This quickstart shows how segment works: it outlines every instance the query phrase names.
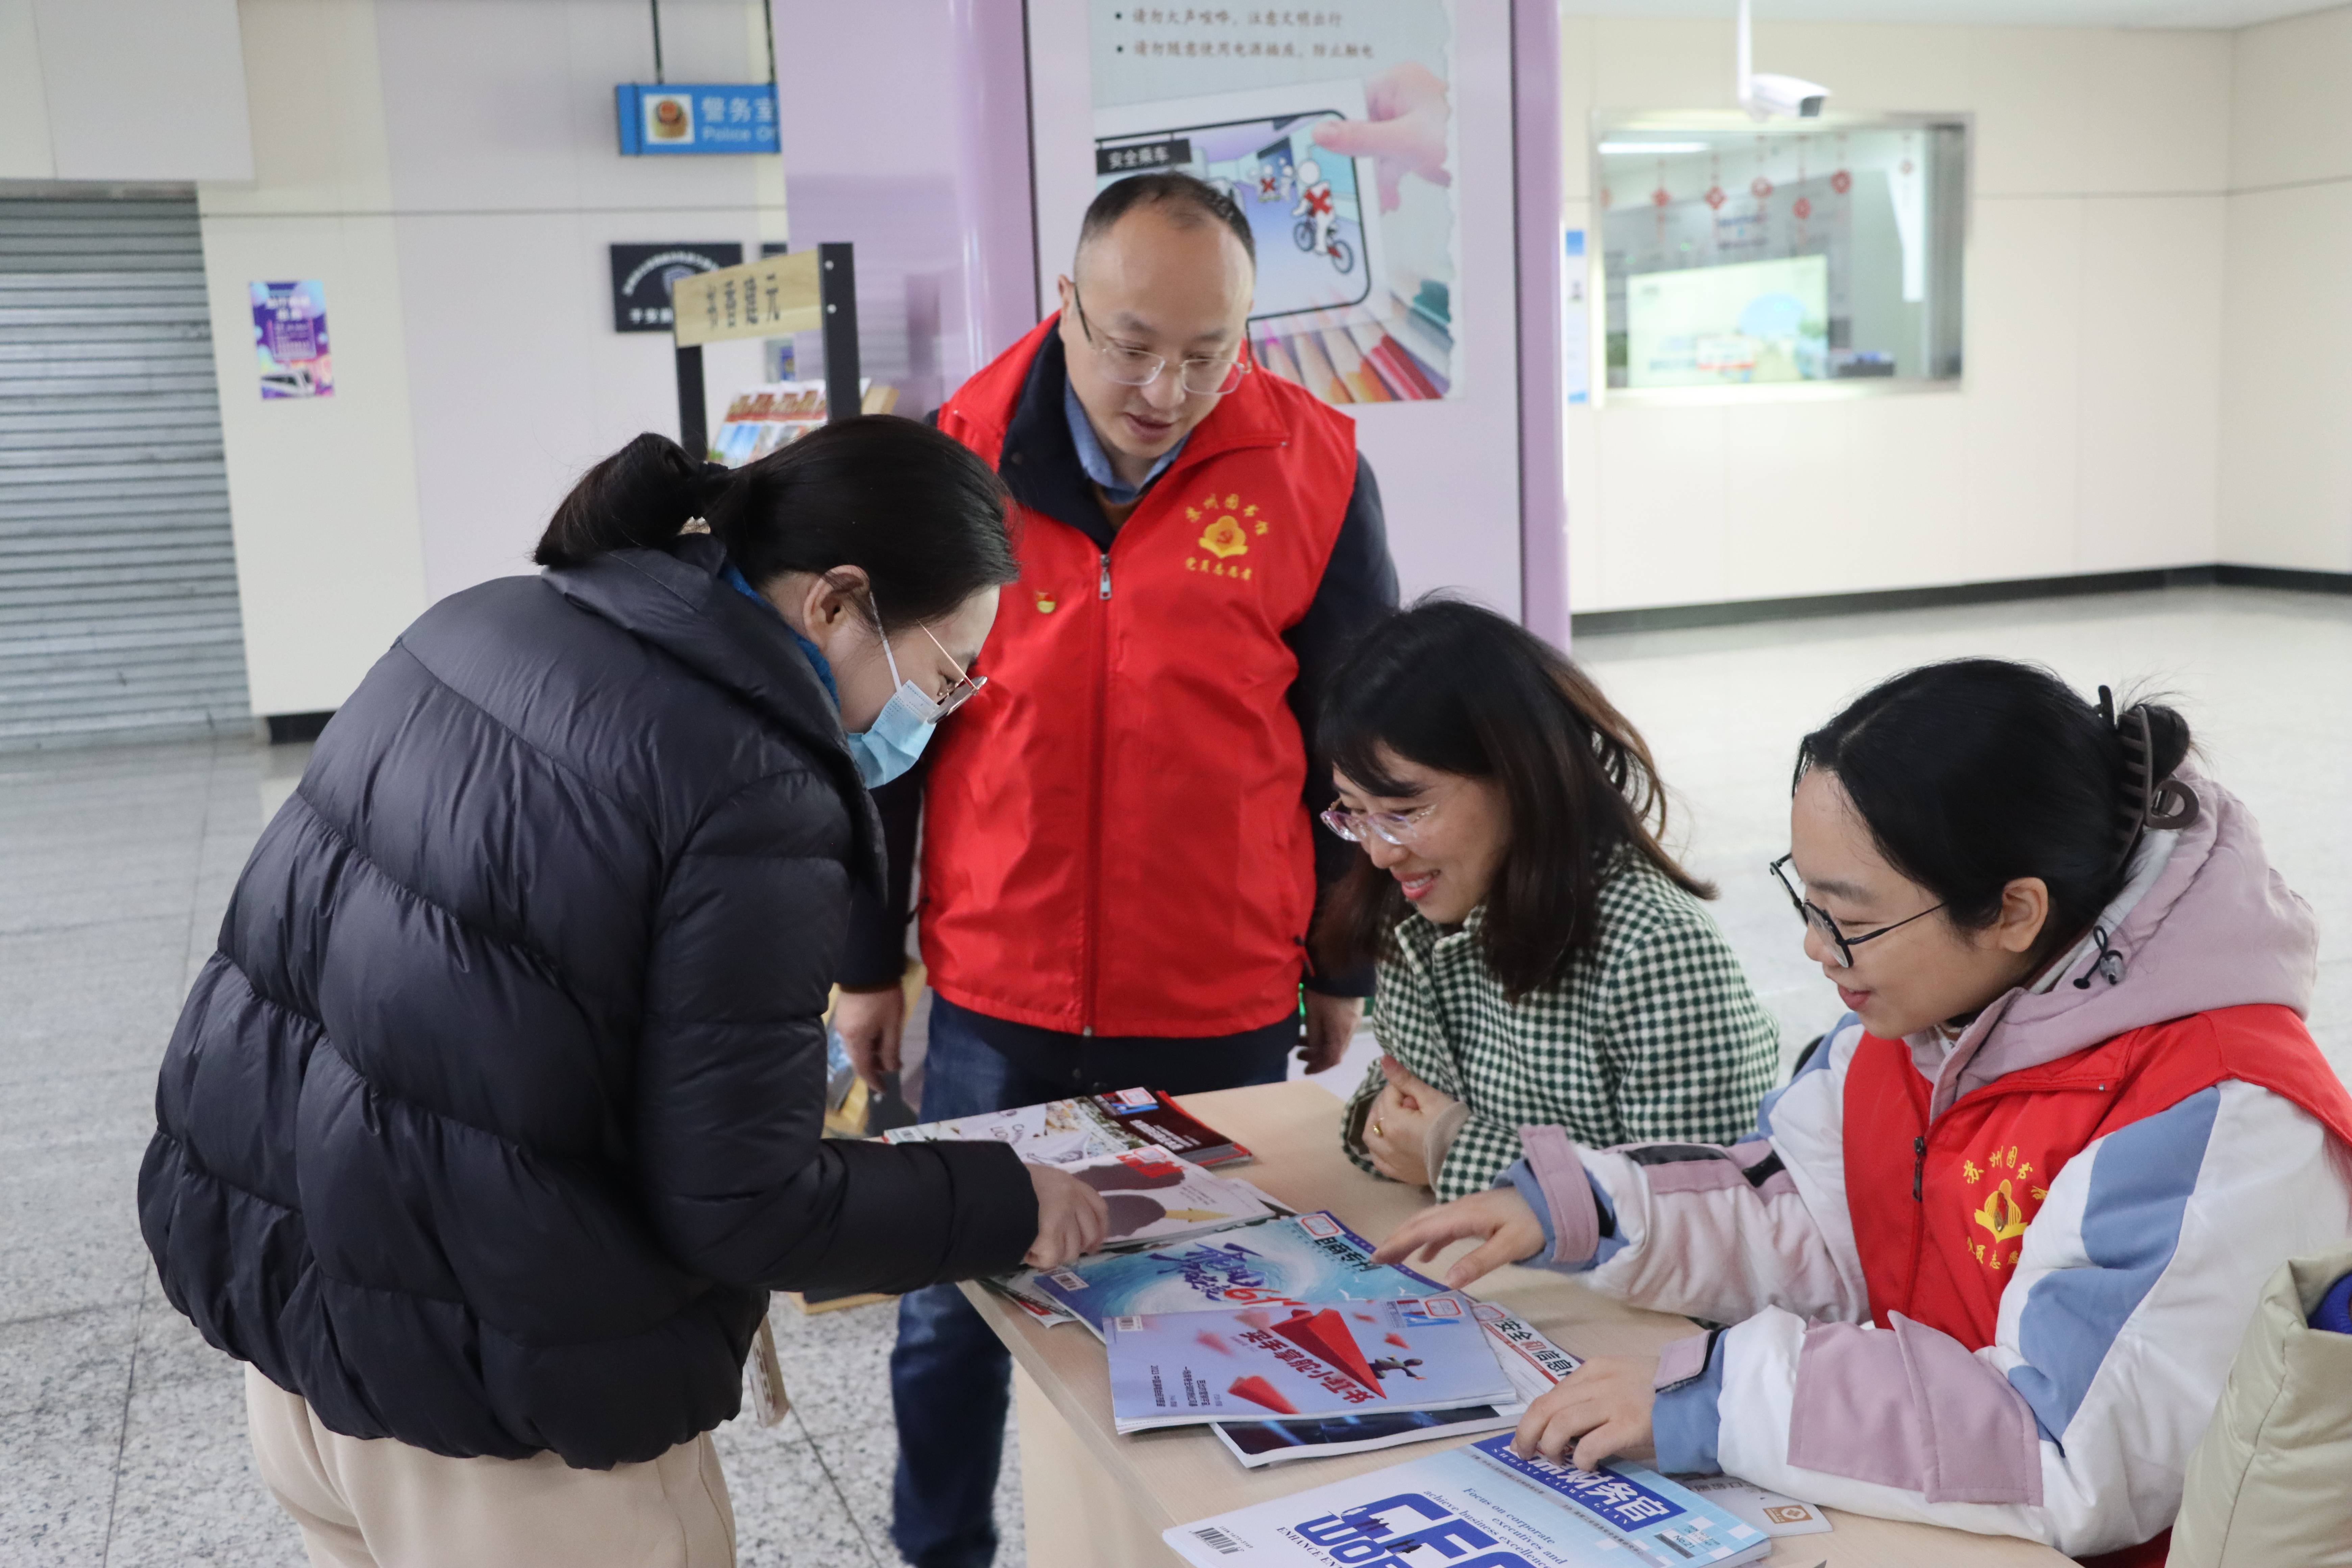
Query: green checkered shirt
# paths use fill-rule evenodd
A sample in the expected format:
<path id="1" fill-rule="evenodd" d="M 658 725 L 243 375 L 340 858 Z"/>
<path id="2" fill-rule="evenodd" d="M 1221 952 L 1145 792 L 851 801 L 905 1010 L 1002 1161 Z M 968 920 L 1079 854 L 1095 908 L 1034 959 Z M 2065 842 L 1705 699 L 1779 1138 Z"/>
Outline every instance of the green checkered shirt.
<path id="1" fill-rule="evenodd" d="M 1521 1156 L 1520 1126 L 1556 1123 L 1579 1143 L 1601 1148 L 1642 1140 L 1728 1142 L 1753 1130 L 1758 1102 L 1778 1072 L 1778 1026 L 1755 997 L 1740 966 L 1702 903 L 1640 858 L 1628 857 L 1600 890 L 1598 942 L 1574 955 L 1564 980 L 1510 1004 L 1475 944 L 1484 907 L 1451 932 L 1413 913 L 1396 929 L 1396 951 L 1381 962 L 1370 1017 L 1381 1049 L 1439 1091 L 1466 1103 L 1469 1114 L 1432 1183 L 1441 1200 L 1485 1190 Z M 1349 1159 L 1370 1171 L 1360 1136 L 1365 1115 L 1385 1082 L 1376 1064 L 1352 1100 L 1342 1123 Z"/>

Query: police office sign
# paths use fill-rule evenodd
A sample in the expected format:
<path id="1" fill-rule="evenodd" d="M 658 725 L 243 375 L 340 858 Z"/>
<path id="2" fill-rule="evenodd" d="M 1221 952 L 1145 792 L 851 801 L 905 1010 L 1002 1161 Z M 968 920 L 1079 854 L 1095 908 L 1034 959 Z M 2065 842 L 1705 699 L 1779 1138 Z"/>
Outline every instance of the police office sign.
<path id="1" fill-rule="evenodd" d="M 776 90 L 772 83 L 754 84 L 620 84 L 615 89 L 620 152 L 624 155 L 773 153 L 780 152 Z"/>

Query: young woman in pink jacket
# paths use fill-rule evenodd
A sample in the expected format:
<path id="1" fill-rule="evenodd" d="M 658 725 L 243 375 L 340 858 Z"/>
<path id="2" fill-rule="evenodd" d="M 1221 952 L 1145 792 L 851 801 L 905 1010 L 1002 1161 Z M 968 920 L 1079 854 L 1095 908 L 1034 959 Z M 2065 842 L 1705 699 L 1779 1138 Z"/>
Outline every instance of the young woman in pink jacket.
<path id="1" fill-rule="evenodd" d="M 1583 1466 L 1651 1448 L 1664 1470 L 1723 1471 L 1833 1507 L 2040 1541 L 2087 1562 L 2161 1564 L 2188 1457 L 2210 1417 L 2262 1285 L 2283 1260 L 2352 1236 L 2352 1102 L 2303 1024 L 2316 970 L 2314 920 L 2265 859 L 2254 820 L 2229 792 L 2186 769 L 2189 730 L 2168 708 L 2086 703 L 2043 669 L 1972 659 L 1910 671 L 1873 689 L 1801 745 L 1789 855 L 1774 864 L 1805 924 L 1805 947 L 1852 1011 L 1764 1107 L 1755 1137 L 1728 1146 L 1670 1143 L 1580 1148 L 1555 1127 L 1521 1130 L 1526 1156 L 1496 1188 L 1416 1216 L 1381 1252 L 1391 1261 L 1480 1238 L 1447 1277 L 1457 1287 L 1510 1260 L 1570 1270 L 1611 1297 L 1728 1326 L 1677 1342 L 1659 1359 L 1596 1357 L 1528 1410 L 1518 1442 Z"/>

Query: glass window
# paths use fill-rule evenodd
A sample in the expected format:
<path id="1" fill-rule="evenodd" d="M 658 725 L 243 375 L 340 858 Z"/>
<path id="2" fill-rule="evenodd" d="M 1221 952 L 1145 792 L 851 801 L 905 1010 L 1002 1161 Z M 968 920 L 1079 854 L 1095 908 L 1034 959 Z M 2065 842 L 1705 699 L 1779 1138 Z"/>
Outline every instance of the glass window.
<path id="1" fill-rule="evenodd" d="M 1827 120 L 1753 123 L 1740 116 L 1640 116 L 1600 123 L 1595 139 L 1595 203 L 1601 228 L 1608 388 L 1625 392 L 1832 382 L 1884 386 L 1956 382 L 1962 370 L 1961 274 L 1967 195 L 1968 125 L 1960 121 Z"/>

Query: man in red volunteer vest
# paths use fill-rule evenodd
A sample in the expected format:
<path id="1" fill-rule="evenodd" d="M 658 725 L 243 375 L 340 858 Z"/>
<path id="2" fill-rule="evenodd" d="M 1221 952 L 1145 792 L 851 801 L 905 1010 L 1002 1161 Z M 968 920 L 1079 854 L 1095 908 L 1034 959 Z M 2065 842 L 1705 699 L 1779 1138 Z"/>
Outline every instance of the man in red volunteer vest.
<path id="1" fill-rule="evenodd" d="M 919 770 L 878 792 L 894 873 L 892 905 L 854 918 L 835 1024 L 869 1082 L 898 1068 L 908 874 L 920 816 L 921 948 L 933 994 L 920 1111 L 929 1121 L 1137 1086 L 1188 1092 L 1281 1080 L 1301 1044 L 1309 1071 L 1335 1064 L 1357 1025 L 1370 975 L 1313 973 L 1305 943 L 1321 887 L 1347 871 L 1349 847 L 1311 826 L 1334 792 L 1308 749 L 1322 679 L 1355 635 L 1397 602 L 1378 490 L 1347 416 L 1252 363 L 1245 344 L 1255 257 L 1249 223 L 1226 192 L 1183 174 L 1150 173 L 1107 186 L 1088 210 L 1057 312 L 949 398 L 937 423 L 998 468 L 1017 503 L 1023 578 L 1006 590 L 982 661 L 988 689 L 937 736 Z M 905 1297 L 891 1371 L 900 1440 L 893 1540 L 917 1568 L 984 1566 L 996 1550 L 992 1504 L 1009 1395 L 1009 1356 L 953 1286 Z"/>

